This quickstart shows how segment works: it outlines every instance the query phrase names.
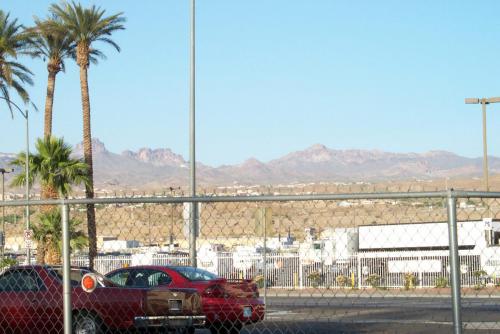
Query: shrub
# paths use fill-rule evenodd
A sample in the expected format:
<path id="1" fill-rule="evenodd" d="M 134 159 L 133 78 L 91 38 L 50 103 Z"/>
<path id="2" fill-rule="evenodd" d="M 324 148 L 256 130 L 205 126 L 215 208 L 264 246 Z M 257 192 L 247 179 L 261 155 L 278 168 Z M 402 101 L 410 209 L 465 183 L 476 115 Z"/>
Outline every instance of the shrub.
<path id="1" fill-rule="evenodd" d="M 264 288 L 264 276 L 262 275 L 258 275 L 252 280 L 258 285 L 256 286 L 260 289 Z"/>
<path id="2" fill-rule="evenodd" d="M 415 288 L 417 284 L 417 277 L 412 273 L 405 273 L 404 278 L 404 286 L 405 290 L 408 290 L 412 288 Z"/>
<path id="3" fill-rule="evenodd" d="M 474 285 L 474 289 L 479 290 L 485 287 L 486 286 L 486 282 L 488 278 L 488 277 L 487 273 L 483 270 L 478 270 L 473 272 L 473 276 L 474 276 L 476 280 L 476 284 Z"/>
<path id="4" fill-rule="evenodd" d="M 257 286 L 259 289 L 263 289 L 264 287 L 264 275 L 256 275 L 253 280 L 256 285 L 257 283 Z M 266 286 L 267 288 L 271 286 L 271 282 L 268 277 L 266 284 L 267 282 Z"/>
<path id="5" fill-rule="evenodd" d="M 308 279 L 310 280 L 313 287 L 316 288 L 320 285 L 322 278 L 322 276 L 320 272 L 318 271 L 313 271 L 308 275 Z"/>
<path id="6" fill-rule="evenodd" d="M 376 274 L 371 274 L 367 277 L 366 281 L 372 288 L 376 288 L 380 287 L 381 279 L 380 275 Z"/>
<path id="7" fill-rule="evenodd" d="M 447 278 L 445 277 L 438 277 L 435 281 L 435 288 L 444 288 L 448 287 L 449 283 Z"/>
<path id="8" fill-rule="evenodd" d="M 347 276 L 341 274 L 336 277 L 336 282 L 340 287 L 344 287 L 348 285 L 349 280 Z"/>
<path id="9" fill-rule="evenodd" d="M 13 259 L 5 257 L 4 259 L 0 260 L 0 270 L 17 264 L 17 261 Z"/>

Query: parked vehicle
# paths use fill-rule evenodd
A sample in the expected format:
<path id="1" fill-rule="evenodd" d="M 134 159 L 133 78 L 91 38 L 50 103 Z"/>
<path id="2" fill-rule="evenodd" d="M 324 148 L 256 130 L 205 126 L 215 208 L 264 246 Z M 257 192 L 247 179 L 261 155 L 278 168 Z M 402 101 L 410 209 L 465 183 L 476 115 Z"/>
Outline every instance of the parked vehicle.
<path id="1" fill-rule="evenodd" d="M 245 324 L 255 323 L 263 320 L 265 312 L 265 305 L 259 297 L 258 286 L 251 280 L 228 280 L 202 269 L 186 266 L 134 266 L 116 270 L 109 273 L 105 276 L 115 283 L 126 287 L 139 286 L 147 281 L 137 281 L 137 277 L 158 277 L 158 280 L 146 280 L 149 282 L 153 281 L 171 288 L 195 288 L 200 294 L 202 299 L 203 311 L 206 317 L 206 324 L 212 333 L 238 333 Z"/>
<path id="2" fill-rule="evenodd" d="M 202 312 L 201 297 L 195 289 L 170 289 L 164 286 L 152 287 L 121 287 L 97 273 L 93 273 L 97 284 L 96 288 L 90 293 L 84 291 L 81 285 L 82 277 L 92 271 L 85 268 L 72 268 L 71 273 L 73 321 L 73 333 L 104 333 L 108 330 L 122 329 L 120 330 L 157 328 L 166 329 L 181 329 L 193 333 L 195 327 L 202 327 L 205 323 L 205 317 Z M 63 309 L 62 268 L 47 266 L 33 265 L 31 266 L 17 266 L 9 268 L 0 275 L 0 332 L 41 333 L 60 332 L 63 327 Z"/>

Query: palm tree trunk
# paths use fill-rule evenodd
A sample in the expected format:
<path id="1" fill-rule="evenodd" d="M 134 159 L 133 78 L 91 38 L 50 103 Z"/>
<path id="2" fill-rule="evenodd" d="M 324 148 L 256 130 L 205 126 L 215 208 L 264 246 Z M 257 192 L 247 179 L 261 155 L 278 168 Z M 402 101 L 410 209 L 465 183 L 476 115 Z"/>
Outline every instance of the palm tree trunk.
<path id="1" fill-rule="evenodd" d="M 83 65 L 80 65 L 80 76 L 83 118 L 83 137 L 84 159 L 88 166 L 88 171 L 89 183 L 86 187 L 86 198 L 90 199 L 94 198 L 93 179 L 92 139 L 91 132 L 90 101 L 88 87 L 87 66 Z M 97 254 L 97 236 L 94 204 L 87 204 L 87 221 L 89 244 L 89 266 L 92 270 L 94 266 L 94 260 Z"/>
<path id="2" fill-rule="evenodd" d="M 37 264 L 42 264 L 40 265 L 46 264 L 46 257 L 49 250 L 46 248 L 49 246 L 44 238 L 40 238 L 37 243 L 37 249 L 36 260 Z M 46 184 L 41 186 L 41 199 L 56 199 L 59 197 L 57 192 L 53 186 L 47 185 Z M 43 213 L 47 213 L 53 210 L 57 210 L 57 207 L 53 205 L 44 205 L 39 209 Z"/>
<path id="3" fill-rule="evenodd" d="M 44 119 L 44 137 L 48 139 L 52 134 L 53 105 L 55 88 L 56 76 L 59 71 L 59 67 L 57 65 L 53 70 L 54 65 L 49 60 L 48 69 L 48 79 L 46 97 Z M 37 246 L 37 254 L 36 259 L 38 264 L 45 264 L 45 256 L 47 252 L 45 240 L 39 239 Z M 41 190 L 41 199 L 57 199 L 58 197 L 57 191 L 54 188 L 47 185 L 42 185 Z M 42 206 L 40 211 L 46 213 L 56 208 L 52 204 L 47 206 Z"/>
<path id="4" fill-rule="evenodd" d="M 47 250 L 45 256 L 45 263 L 52 265 L 58 265 L 62 264 L 62 257 L 61 252 L 59 248 L 52 238 L 51 236 L 47 242 Z"/>
<path id="5" fill-rule="evenodd" d="M 54 104 L 54 93 L 56 85 L 56 76 L 58 71 L 51 70 L 49 64 L 48 69 L 49 74 L 47 82 L 47 94 L 45 100 L 45 108 L 44 123 L 43 134 L 45 138 L 51 137 L 52 133 L 52 111 Z M 45 255 L 47 252 L 45 240 L 41 239 L 38 242 L 36 252 L 36 262 L 39 264 L 45 264 Z M 43 199 L 52 199 L 57 198 L 57 194 L 54 189 L 46 185 L 42 185 L 41 194 Z M 48 212 L 54 209 L 53 205 L 42 206 L 41 211 L 44 212 Z"/>
<path id="6" fill-rule="evenodd" d="M 48 76 L 48 80 L 46 98 L 45 108 L 44 121 L 44 137 L 50 137 L 52 134 L 52 124 L 53 102 L 54 98 L 55 84 L 57 72 L 49 70 Z"/>
<path id="7" fill-rule="evenodd" d="M 43 265 L 47 262 L 45 262 L 46 248 L 46 244 L 44 239 L 40 239 L 38 241 L 37 239 L 37 244 L 36 263 L 38 264 Z"/>
<path id="8" fill-rule="evenodd" d="M 52 122 L 53 102 L 54 98 L 55 84 L 56 76 L 58 71 L 51 70 L 51 65 L 49 62 L 48 71 L 48 79 L 46 97 L 44 119 L 44 137 L 46 138 L 52 136 Z M 45 264 L 45 258 L 47 251 L 47 246 L 44 239 L 38 239 L 36 260 L 38 264 Z M 54 188 L 47 185 L 42 185 L 41 190 L 41 199 L 54 199 L 58 198 L 57 193 Z M 46 213 L 56 208 L 52 204 L 47 206 L 41 206 L 41 213 Z"/>

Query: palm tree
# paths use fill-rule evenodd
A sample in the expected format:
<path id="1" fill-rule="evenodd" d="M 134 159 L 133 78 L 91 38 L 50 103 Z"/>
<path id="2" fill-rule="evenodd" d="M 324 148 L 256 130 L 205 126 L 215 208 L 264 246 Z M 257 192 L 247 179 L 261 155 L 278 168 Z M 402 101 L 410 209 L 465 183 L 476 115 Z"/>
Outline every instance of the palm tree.
<path id="1" fill-rule="evenodd" d="M 35 17 L 35 27 L 29 30 L 33 33 L 33 56 L 42 58 L 47 61 L 48 78 L 45 107 L 44 122 L 44 136 L 49 138 L 52 134 L 52 121 L 54 96 L 56 77 L 59 72 L 65 70 L 65 65 L 64 60 L 69 57 L 74 57 L 75 53 L 74 43 L 65 32 L 63 26 L 55 19 L 48 19 L 43 21 Z"/>
<path id="2" fill-rule="evenodd" d="M 0 9 L 0 94 L 9 102 L 11 98 L 9 89 L 13 88 L 22 100 L 26 103 L 30 102 L 29 95 L 25 88 L 25 85 L 33 85 L 33 81 L 31 77 L 33 74 L 29 69 L 17 61 L 18 56 L 30 54 L 30 50 L 31 42 L 30 35 L 26 33 L 23 26 L 17 22 L 17 19 L 11 20 L 10 15 Z M 9 108 L 12 114 L 12 106 L 8 103 Z"/>
<path id="3" fill-rule="evenodd" d="M 70 146 L 64 143 L 63 139 L 59 139 L 54 137 L 46 137 L 37 140 L 36 147 L 38 153 L 30 156 L 29 184 L 33 185 L 35 180 L 39 180 L 41 185 L 43 198 L 58 198 L 60 195 L 66 197 L 71 191 L 71 184 L 88 184 L 87 166 L 82 160 L 70 158 L 72 151 Z M 45 238 L 38 238 L 37 255 L 37 263 L 44 263 L 46 250 Z M 24 168 L 26 159 L 26 152 L 21 152 L 10 164 Z M 23 186 L 26 182 L 24 173 L 16 176 L 12 182 L 12 186 Z M 48 206 L 43 212 L 47 214 L 55 208 Z"/>
<path id="4" fill-rule="evenodd" d="M 43 139 L 39 138 L 35 145 L 37 152 L 36 154 L 30 154 L 29 175 L 30 180 L 29 184 L 32 185 L 38 180 L 43 188 L 51 193 L 44 194 L 43 198 L 50 198 L 67 197 L 71 191 L 73 184 L 88 184 L 88 167 L 85 162 L 79 159 L 75 159 L 71 157 L 72 151 L 71 146 L 65 143 L 63 139 L 51 136 Z M 26 153 L 21 151 L 11 163 L 11 165 L 24 168 L 26 159 Z M 23 186 L 25 183 L 25 173 L 20 173 L 12 181 L 12 186 Z"/>
<path id="5" fill-rule="evenodd" d="M 62 223 L 61 212 L 57 208 L 50 211 L 39 215 L 39 222 L 33 226 L 33 232 L 35 240 L 40 244 L 43 245 L 43 254 L 37 254 L 38 259 L 36 260 L 41 264 L 61 264 L 62 256 Z M 77 228 L 82 224 L 82 222 L 71 218 L 69 221 L 70 247 L 71 250 L 80 250 L 88 245 L 88 239 L 82 231 Z"/>
<path id="6" fill-rule="evenodd" d="M 89 182 L 86 188 L 86 198 L 94 198 L 93 178 L 92 139 L 91 135 L 90 106 L 87 71 L 93 56 L 104 58 L 104 53 L 92 47 L 95 42 L 102 42 L 111 46 L 120 52 L 120 46 L 109 37 L 115 32 L 124 29 L 123 23 L 126 21 L 121 13 L 105 17 L 105 10 L 95 6 L 89 8 L 85 8 L 74 2 L 63 2 L 59 5 L 53 3 L 50 8 L 50 12 L 61 21 L 71 39 L 76 43 L 76 61 L 80 69 L 80 79 L 83 117 L 83 137 L 84 159 L 89 167 L 88 172 Z M 87 204 L 87 219 L 89 242 L 89 266 L 93 269 L 94 259 L 97 254 L 97 236 L 95 216 L 95 209 L 93 204 Z"/>

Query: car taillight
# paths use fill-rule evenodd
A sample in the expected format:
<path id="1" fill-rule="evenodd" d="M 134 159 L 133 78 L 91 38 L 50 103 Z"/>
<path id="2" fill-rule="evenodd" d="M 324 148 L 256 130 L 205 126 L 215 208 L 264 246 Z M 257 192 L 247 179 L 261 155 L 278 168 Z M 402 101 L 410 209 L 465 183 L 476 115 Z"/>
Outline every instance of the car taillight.
<path id="1" fill-rule="evenodd" d="M 222 286 L 218 285 L 214 285 L 208 287 L 204 290 L 202 295 L 203 297 L 216 298 L 226 298 L 229 296 L 228 295 Z"/>

